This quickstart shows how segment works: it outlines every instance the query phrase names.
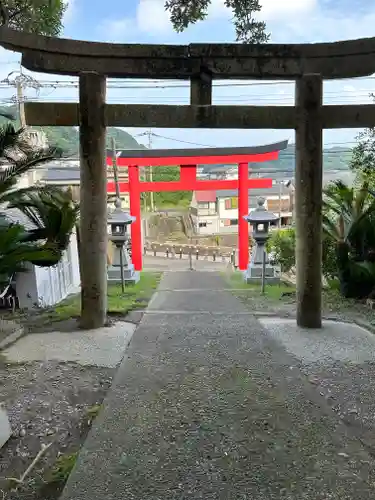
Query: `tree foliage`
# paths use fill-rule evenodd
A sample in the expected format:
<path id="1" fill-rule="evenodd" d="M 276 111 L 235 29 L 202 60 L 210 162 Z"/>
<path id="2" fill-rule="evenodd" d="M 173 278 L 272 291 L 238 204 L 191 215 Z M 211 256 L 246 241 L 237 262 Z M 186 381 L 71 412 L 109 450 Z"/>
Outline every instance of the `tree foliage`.
<path id="1" fill-rule="evenodd" d="M 349 166 L 357 175 L 360 181 L 364 179 L 368 181 L 374 188 L 375 184 L 375 128 L 369 128 L 357 135 L 358 144 L 353 148 L 352 155 Z"/>
<path id="2" fill-rule="evenodd" d="M 226 7 L 232 11 L 237 40 L 246 43 L 266 43 L 269 39 L 269 35 L 266 31 L 266 23 L 256 20 L 255 15 L 261 11 L 261 5 L 259 0 L 225 0 Z M 166 0 L 165 5 L 166 10 L 170 13 L 170 18 L 174 29 L 178 32 L 182 32 L 190 25 L 202 20 L 206 19 L 211 0 Z"/>
<path id="3" fill-rule="evenodd" d="M 190 191 L 175 191 L 171 192 L 155 192 L 154 199 L 157 207 L 186 206 L 190 205 L 192 194 Z M 176 166 L 167 166 L 165 167 L 161 166 L 153 169 L 153 180 L 157 182 L 163 182 L 178 181 L 180 177 L 180 167 Z"/>
<path id="4" fill-rule="evenodd" d="M 7 17 L 7 23 L 9 27 L 18 30 L 50 36 L 55 36 L 59 35 L 63 28 L 62 21 L 67 5 L 63 0 L 2 0 L 1 5 Z"/>
<path id="5" fill-rule="evenodd" d="M 325 237 L 335 246 L 337 273 L 340 283 L 341 294 L 347 297 L 361 298 L 367 296 L 373 291 L 375 284 L 375 268 L 373 264 L 375 256 L 375 197 L 366 180 L 359 186 L 350 187 L 340 181 L 328 185 L 324 193 L 323 214 L 323 230 Z"/>
<path id="6" fill-rule="evenodd" d="M 358 144 L 352 149 L 352 156 L 349 165 L 350 169 L 357 174 L 357 182 L 360 183 L 365 180 L 369 183 L 370 187 L 375 188 L 375 127 L 368 128 L 358 134 L 357 138 Z M 375 95 L 371 93 L 371 97 L 375 100 Z"/>
<path id="7" fill-rule="evenodd" d="M 282 272 L 289 272 L 295 265 L 295 228 L 289 228 L 287 229 L 282 229 L 273 231 L 269 240 L 267 243 L 267 250 L 273 254 L 273 258 L 281 267 Z"/>
<path id="8" fill-rule="evenodd" d="M 61 155 L 61 151 L 54 148 L 50 148 L 35 150 L 26 140 L 23 129 L 16 130 L 11 123 L 0 128 L 0 156 L 3 167 L 0 171 L 0 198 L 1 230 L 14 235 L 16 245 L 10 245 L 8 239 L 0 238 L 0 275 L 7 275 L 7 269 L 13 265 L 13 273 L 21 269 L 25 262 L 31 262 L 36 265 L 43 267 L 57 265 L 69 243 L 71 233 L 76 224 L 78 216 L 78 206 L 73 202 L 71 194 L 53 186 L 34 186 L 17 189 L 17 185 L 22 175 L 44 162 L 50 161 Z M 25 216 L 28 223 L 23 227 L 21 223 L 15 225 L 7 221 L 10 209 L 16 209 Z M 14 248 L 19 249 L 12 253 Z"/>

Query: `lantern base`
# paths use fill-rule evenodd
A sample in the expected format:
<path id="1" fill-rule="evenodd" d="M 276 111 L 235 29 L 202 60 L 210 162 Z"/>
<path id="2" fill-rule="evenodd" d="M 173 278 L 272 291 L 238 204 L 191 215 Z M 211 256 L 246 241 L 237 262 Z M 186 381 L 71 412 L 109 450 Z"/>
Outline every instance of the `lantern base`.
<path id="1" fill-rule="evenodd" d="M 128 265 L 123 267 L 124 277 L 124 281 L 126 285 L 132 285 L 137 283 L 140 279 L 140 272 L 134 270 L 134 266 L 131 262 Z M 121 267 L 118 265 L 113 265 L 108 267 L 107 274 L 107 279 L 110 284 L 121 284 Z"/>
<path id="2" fill-rule="evenodd" d="M 260 284 L 262 281 L 262 264 L 258 264 L 250 263 L 247 270 L 244 273 L 244 281 L 248 284 Z M 279 266 L 273 266 L 269 264 L 266 264 L 265 269 L 265 284 L 276 284 L 280 283 L 281 274 L 281 270 Z"/>

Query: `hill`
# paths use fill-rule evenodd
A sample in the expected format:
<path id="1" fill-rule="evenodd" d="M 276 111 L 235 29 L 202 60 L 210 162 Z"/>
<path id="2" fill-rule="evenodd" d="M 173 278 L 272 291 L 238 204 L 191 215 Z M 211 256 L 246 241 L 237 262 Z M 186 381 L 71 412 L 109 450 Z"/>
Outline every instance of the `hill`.
<path id="1" fill-rule="evenodd" d="M 79 136 L 78 127 L 61 127 L 47 126 L 45 127 L 32 127 L 36 130 L 41 130 L 46 134 L 49 144 L 60 148 L 68 155 L 78 155 L 79 147 Z M 116 140 L 116 149 L 145 149 L 145 146 L 139 144 L 133 136 L 123 130 L 116 128 L 107 128 L 107 147 L 112 148 L 111 141 L 113 137 Z M 17 116 L 17 110 L 15 106 L 10 106 L 5 109 L 9 113 Z M 0 126 L 8 121 L 6 118 L 0 116 Z M 18 118 L 15 122 L 18 127 L 20 126 Z"/>
<path id="2" fill-rule="evenodd" d="M 349 163 L 351 156 L 351 152 L 349 148 L 337 147 L 333 147 L 331 148 L 324 148 L 323 153 L 323 166 L 325 174 L 331 174 L 336 171 L 349 171 Z M 289 144 L 285 150 L 281 151 L 280 152 L 278 161 L 259 163 L 255 163 L 250 166 L 256 171 L 275 169 L 280 170 L 280 176 L 287 177 L 289 173 L 293 172 L 295 168 L 295 144 Z"/>

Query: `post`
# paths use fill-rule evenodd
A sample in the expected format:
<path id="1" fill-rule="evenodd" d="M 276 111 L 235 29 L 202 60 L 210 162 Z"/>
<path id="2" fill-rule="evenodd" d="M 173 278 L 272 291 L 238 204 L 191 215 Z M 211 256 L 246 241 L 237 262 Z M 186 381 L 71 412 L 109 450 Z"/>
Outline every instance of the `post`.
<path id="1" fill-rule="evenodd" d="M 278 182 L 279 186 L 279 228 L 281 228 L 282 224 L 281 220 L 282 208 L 282 181 L 279 180 Z"/>
<path id="2" fill-rule="evenodd" d="M 117 156 L 115 140 L 116 139 L 112 138 L 112 162 L 114 179 L 116 194 L 116 199 L 120 199 L 119 179 L 118 178 L 117 160 Z"/>
<path id="3" fill-rule="evenodd" d="M 265 288 L 266 270 L 266 253 L 265 248 L 263 248 L 262 259 L 262 267 L 261 286 L 261 294 L 264 295 L 265 293 Z"/>
<path id="4" fill-rule="evenodd" d="M 80 223 L 81 259 L 81 327 L 87 329 L 98 328 L 105 325 L 107 313 L 107 251 L 108 245 L 107 222 L 107 170 L 105 158 L 106 129 L 105 112 L 106 78 L 96 73 L 85 73 L 80 75 L 79 82 L 79 93 L 80 103 L 79 107 L 80 165 L 80 208 L 81 218 Z"/>
<path id="5" fill-rule="evenodd" d="M 212 105 L 212 76 L 208 74 L 203 74 L 198 77 L 191 79 L 190 90 L 190 105 Z"/>
<path id="6" fill-rule="evenodd" d="M 25 108 L 24 98 L 23 89 L 21 81 L 16 81 L 17 102 L 18 104 L 19 116 L 21 127 L 22 128 L 26 127 Z"/>
<path id="7" fill-rule="evenodd" d="M 131 215 L 136 217 L 136 219 L 131 226 L 131 237 L 132 259 L 135 271 L 142 271 L 142 246 L 141 223 L 141 212 L 140 191 L 139 170 L 137 165 L 131 165 L 128 167 L 129 185 L 129 193 L 130 211 Z"/>
<path id="8" fill-rule="evenodd" d="M 152 190 L 150 193 L 150 205 L 151 213 L 153 213 L 155 209 L 154 206 L 154 194 Z M 147 134 L 148 136 L 148 148 L 151 149 L 152 147 L 152 143 L 151 139 L 152 135 L 153 134 L 151 129 L 150 129 Z M 153 168 L 151 165 L 149 168 L 149 180 L 152 184 L 153 180 Z"/>
<path id="9" fill-rule="evenodd" d="M 238 236 L 239 258 L 239 269 L 242 271 L 246 271 L 248 264 L 248 251 L 249 229 L 247 221 L 243 218 L 248 214 L 249 207 L 248 198 L 248 163 L 239 163 L 238 168 Z"/>
<path id="10" fill-rule="evenodd" d="M 296 142 L 295 207 L 296 229 L 296 264 L 297 304 L 297 326 L 308 328 L 321 328 L 322 324 L 321 316 L 322 302 L 321 296 L 322 288 L 322 149 L 322 90 L 323 86 L 321 75 L 315 74 L 308 74 L 301 77 L 296 84 L 296 103 L 297 111 Z"/>
<path id="11" fill-rule="evenodd" d="M 122 293 L 126 292 L 125 291 L 125 286 L 124 269 L 124 265 L 123 250 L 124 252 L 123 245 L 120 250 L 120 262 L 121 270 L 120 268 L 121 274 L 121 281 Z"/>

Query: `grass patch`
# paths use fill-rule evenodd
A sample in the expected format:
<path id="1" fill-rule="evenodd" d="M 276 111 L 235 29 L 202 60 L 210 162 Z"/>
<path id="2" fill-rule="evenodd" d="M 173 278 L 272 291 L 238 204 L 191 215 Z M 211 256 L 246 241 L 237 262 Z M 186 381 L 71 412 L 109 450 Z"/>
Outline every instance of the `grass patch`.
<path id="1" fill-rule="evenodd" d="M 277 313 L 286 313 L 293 316 L 296 314 L 296 302 L 295 287 L 286 283 L 280 282 L 280 284 L 266 285 L 265 294 L 261 295 L 261 286 L 257 284 L 245 284 L 242 273 L 238 272 L 233 272 L 229 274 L 225 274 L 225 279 L 235 296 L 245 304 L 250 310 Z M 375 310 L 370 309 L 366 304 L 366 300 L 345 299 L 340 293 L 340 288 L 337 280 L 329 280 L 328 287 L 322 290 L 322 312 L 325 317 L 332 317 L 341 320 L 359 322 L 374 331 L 375 327 Z"/>
<path id="2" fill-rule="evenodd" d="M 65 483 L 69 477 L 76 463 L 78 456 L 78 452 L 62 455 L 58 457 L 52 470 L 50 474 L 49 483 Z"/>
<path id="3" fill-rule="evenodd" d="M 140 281 L 134 285 L 128 285 L 123 293 L 121 284 L 113 284 L 108 286 L 108 315 L 124 316 L 134 309 L 144 309 L 152 296 L 160 281 L 161 273 L 151 272 L 142 272 Z M 81 308 L 81 298 L 79 293 L 66 299 L 57 305 L 52 309 L 44 310 L 41 314 L 45 320 L 52 322 L 57 322 L 79 317 Z"/>
<path id="4" fill-rule="evenodd" d="M 257 297 L 259 296 L 271 299 L 277 301 L 283 299 L 285 295 L 289 297 L 295 293 L 295 287 L 283 282 L 276 284 L 266 284 L 264 295 L 261 295 L 261 284 L 248 284 L 244 281 L 243 274 L 239 272 L 236 272 L 226 275 L 226 279 L 231 288 L 233 288 L 236 295 L 245 295 L 249 297 Z"/>

